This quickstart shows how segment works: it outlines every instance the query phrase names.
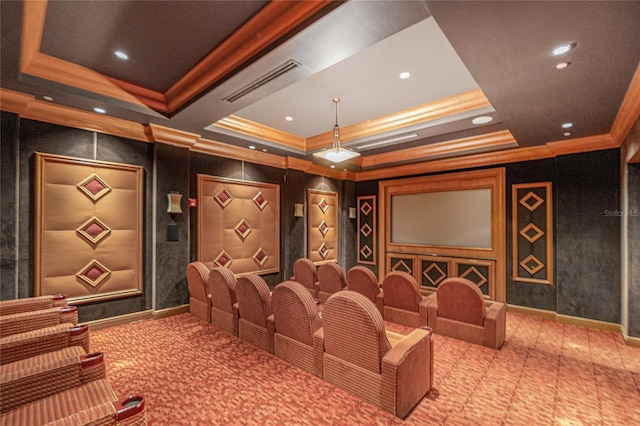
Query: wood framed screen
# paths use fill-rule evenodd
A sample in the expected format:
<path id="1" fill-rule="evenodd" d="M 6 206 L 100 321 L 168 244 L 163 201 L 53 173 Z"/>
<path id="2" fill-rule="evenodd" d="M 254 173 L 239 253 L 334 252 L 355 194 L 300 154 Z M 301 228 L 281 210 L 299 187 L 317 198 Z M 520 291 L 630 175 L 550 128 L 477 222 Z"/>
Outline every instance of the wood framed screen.
<path id="1" fill-rule="evenodd" d="M 35 239 L 34 274 L 36 295 L 63 293 L 75 304 L 142 294 L 143 285 L 142 226 L 143 198 L 143 167 L 36 153 L 35 180 Z"/>
<path id="2" fill-rule="evenodd" d="M 217 266 L 228 267 L 235 275 L 278 273 L 280 263 L 280 189 L 278 185 L 202 175 L 197 175 L 198 196 L 197 213 L 197 258 L 210 268 Z"/>
<path id="3" fill-rule="evenodd" d="M 312 189 L 308 189 L 307 197 L 308 205 L 308 218 L 307 222 L 308 240 L 308 258 L 313 261 L 316 265 L 338 261 L 338 197 L 336 192 L 323 191 Z"/>
<path id="4" fill-rule="evenodd" d="M 505 168 L 496 168 L 485 170 L 385 181 L 379 182 L 380 213 L 379 228 L 382 242 L 379 258 L 381 275 L 393 270 L 410 270 L 425 292 L 433 291 L 444 278 L 451 276 L 463 276 L 474 282 L 488 298 L 504 301 L 506 296 L 505 248 Z M 441 263 L 427 262 L 429 258 L 437 258 Z"/>

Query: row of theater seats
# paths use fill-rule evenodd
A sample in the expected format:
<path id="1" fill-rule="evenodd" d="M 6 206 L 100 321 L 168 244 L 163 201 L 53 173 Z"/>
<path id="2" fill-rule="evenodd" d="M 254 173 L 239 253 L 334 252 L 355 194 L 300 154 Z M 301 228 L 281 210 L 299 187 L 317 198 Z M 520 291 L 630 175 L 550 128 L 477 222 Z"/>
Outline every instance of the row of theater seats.
<path id="1" fill-rule="evenodd" d="M 0 302 L 0 425 L 59 425 L 63 424 L 82 425 L 88 424 L 115 425 L 146 425 L 146 414 L 143 397 L 138 395 L 117 399 L 106 378 L 106 369 L 103 353 L 90 351 L 89 326 L 78 324 L 77 306 L 68 306 L 65 295 L 52 295 L 12 300 Z"/>
<path id="2" fill-rule="evenodd" d="M 362 266 L 355 266 L 347 272 L 346 277 L 340 266 L 333 263 L 320 265 L 317 269 L 310 259 L 300 258 L 294 264 L 294 280 L 302 283 L 313 296 L 324 302 L 332 294 L 345 289 L 352 290 L 362 294 L 375 304 L 385 320 L 412 327 L 429 326 L 436 333 L 496 349 L 500 349 L 504 343 L 506 335 L 506 307 L 504 303 L 486 300 L 478 287 L 466 278 L 454 277 L 443 280 L 434 293 L 428 296 L 422 296 L 418 284 L 413 276 L 404 272 L 396 271 L 388 273 L 380 284 L 371 270 Z"/>
<path id="3" fill-rule="evenodd" d="M 216 267 L 210 270 L 199 261 L 187 266 L 187 274 L 191 296 L 191 312 L 218 327 L 336 386 L 388 411 L 404 419 L 432 387 L 433 369 L 433 338 L 429 330 L 417 327 L 406 336 L 386 330 L 380 313 L 373 302 L 358 292 L 346 290 L 338 291 L 327 297 L 321 305 L 301 283 L 292 280 L 277 284 L 272 293 L 262 278 L 256 275 L 247 275 L 236 278 L 228 268 Z"/>

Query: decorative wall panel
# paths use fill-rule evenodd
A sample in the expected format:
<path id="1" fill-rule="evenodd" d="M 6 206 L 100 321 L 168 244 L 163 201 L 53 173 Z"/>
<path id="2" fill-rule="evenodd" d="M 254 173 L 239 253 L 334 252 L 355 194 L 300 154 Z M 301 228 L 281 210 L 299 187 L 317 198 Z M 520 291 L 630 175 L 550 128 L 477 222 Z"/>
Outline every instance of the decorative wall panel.
<path id="1" fill-rule="evenodd" d="M 336 192 L 330 192 L 312 189 L 308 189 L 307 195 L 308 215 L 307 223 L 308 237 L 308 246 L 307 255 L 316 265 L 338 261 L 338 197 Z"/>
<path id="2" fill-rule="evenodd" d="M 536 183 L 518 184 L 512 186 L 512 196 L 513 268 L 513 280 L 517 281 L 533 283 L 552 284 L 553 270 L 553 233 L 552 210 L 552 182 L 547 182 Z"/>
<path id="3" fill-rule="evenodd" d="M 375 265 L 377 256 L 376 253 L 377 242 L 376 229 L 376 196 L 362 196 L 357 198 L 358 219 L 357 224 L 358 233 L 357 236 L 358 258 L 357 262 L 361 264 L 366 264 Z"/>
<path id="4" fill-rule="evenodd" d="M 394 254 L 387 254 L 387 262 L 388 268 L 387 273 L 393 271 L 398 271 L 407 273 L 415 277 L 415 271 L 414 265 L 416 262 L 416 256 L 412 255 Z"/>
<path id="5" fill-rule="evenodd" d="M 143 167 L 111 163 L 36 153 L 35 182 L 35 240 L 34 275 L 36 295 L 63 293 L 75 304 L 142 294 L 142 261 Z"/>
<path id="6" fill-rule="evenodd" d="M 279 272 L 280 238 L 280 189 L 279 185 L 215 177 L 204 175 L 197 175 L 198 184 L 197 257 L 210 268 L 217 266 L 227 267 L 236 275 L 253 273 L 260 274 L 275 273 Z"/>

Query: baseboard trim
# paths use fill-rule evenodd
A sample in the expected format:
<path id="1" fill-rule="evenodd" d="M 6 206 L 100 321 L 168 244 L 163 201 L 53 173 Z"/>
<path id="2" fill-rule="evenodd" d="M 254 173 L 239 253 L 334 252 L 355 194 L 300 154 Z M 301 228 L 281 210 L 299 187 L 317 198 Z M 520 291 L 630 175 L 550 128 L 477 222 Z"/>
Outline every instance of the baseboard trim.
<path id="1" fill-rule="evenodd" d="M 189 311 L 189 304 L 155 311 L 149 310 L 102 319 L 82 323 L 88 325 L 90 330 L 98 330 L 131 323 L 153 319 L 153 320 L 181 314 Z"/>
<path id="2" fill-rule="evenodd" d="M 622 325 L 598 320 L 577 317 L 561 314 L 551 311 L 509 304 L 508 311 L 516 313 L 541 317 L 560 323 L 579 326 L 618 333 L 619 333 L 627 346 L 640 347 L 640 338 L 627 336 Z"/>

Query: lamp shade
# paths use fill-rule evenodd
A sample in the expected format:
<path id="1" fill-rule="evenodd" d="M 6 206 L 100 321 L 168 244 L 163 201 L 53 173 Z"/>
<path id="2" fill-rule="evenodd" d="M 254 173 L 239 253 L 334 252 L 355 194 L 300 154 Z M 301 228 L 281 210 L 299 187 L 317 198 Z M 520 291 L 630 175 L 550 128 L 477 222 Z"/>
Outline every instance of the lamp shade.
<path id="1" fill-rule="evenodd" d="M 168 200 L 168 204 L 167 213 L 172 214 L 182 214 L 181 206 L 181 202 L 182 194 L 175 192 L 171 192 L 167 194 Z"/>

